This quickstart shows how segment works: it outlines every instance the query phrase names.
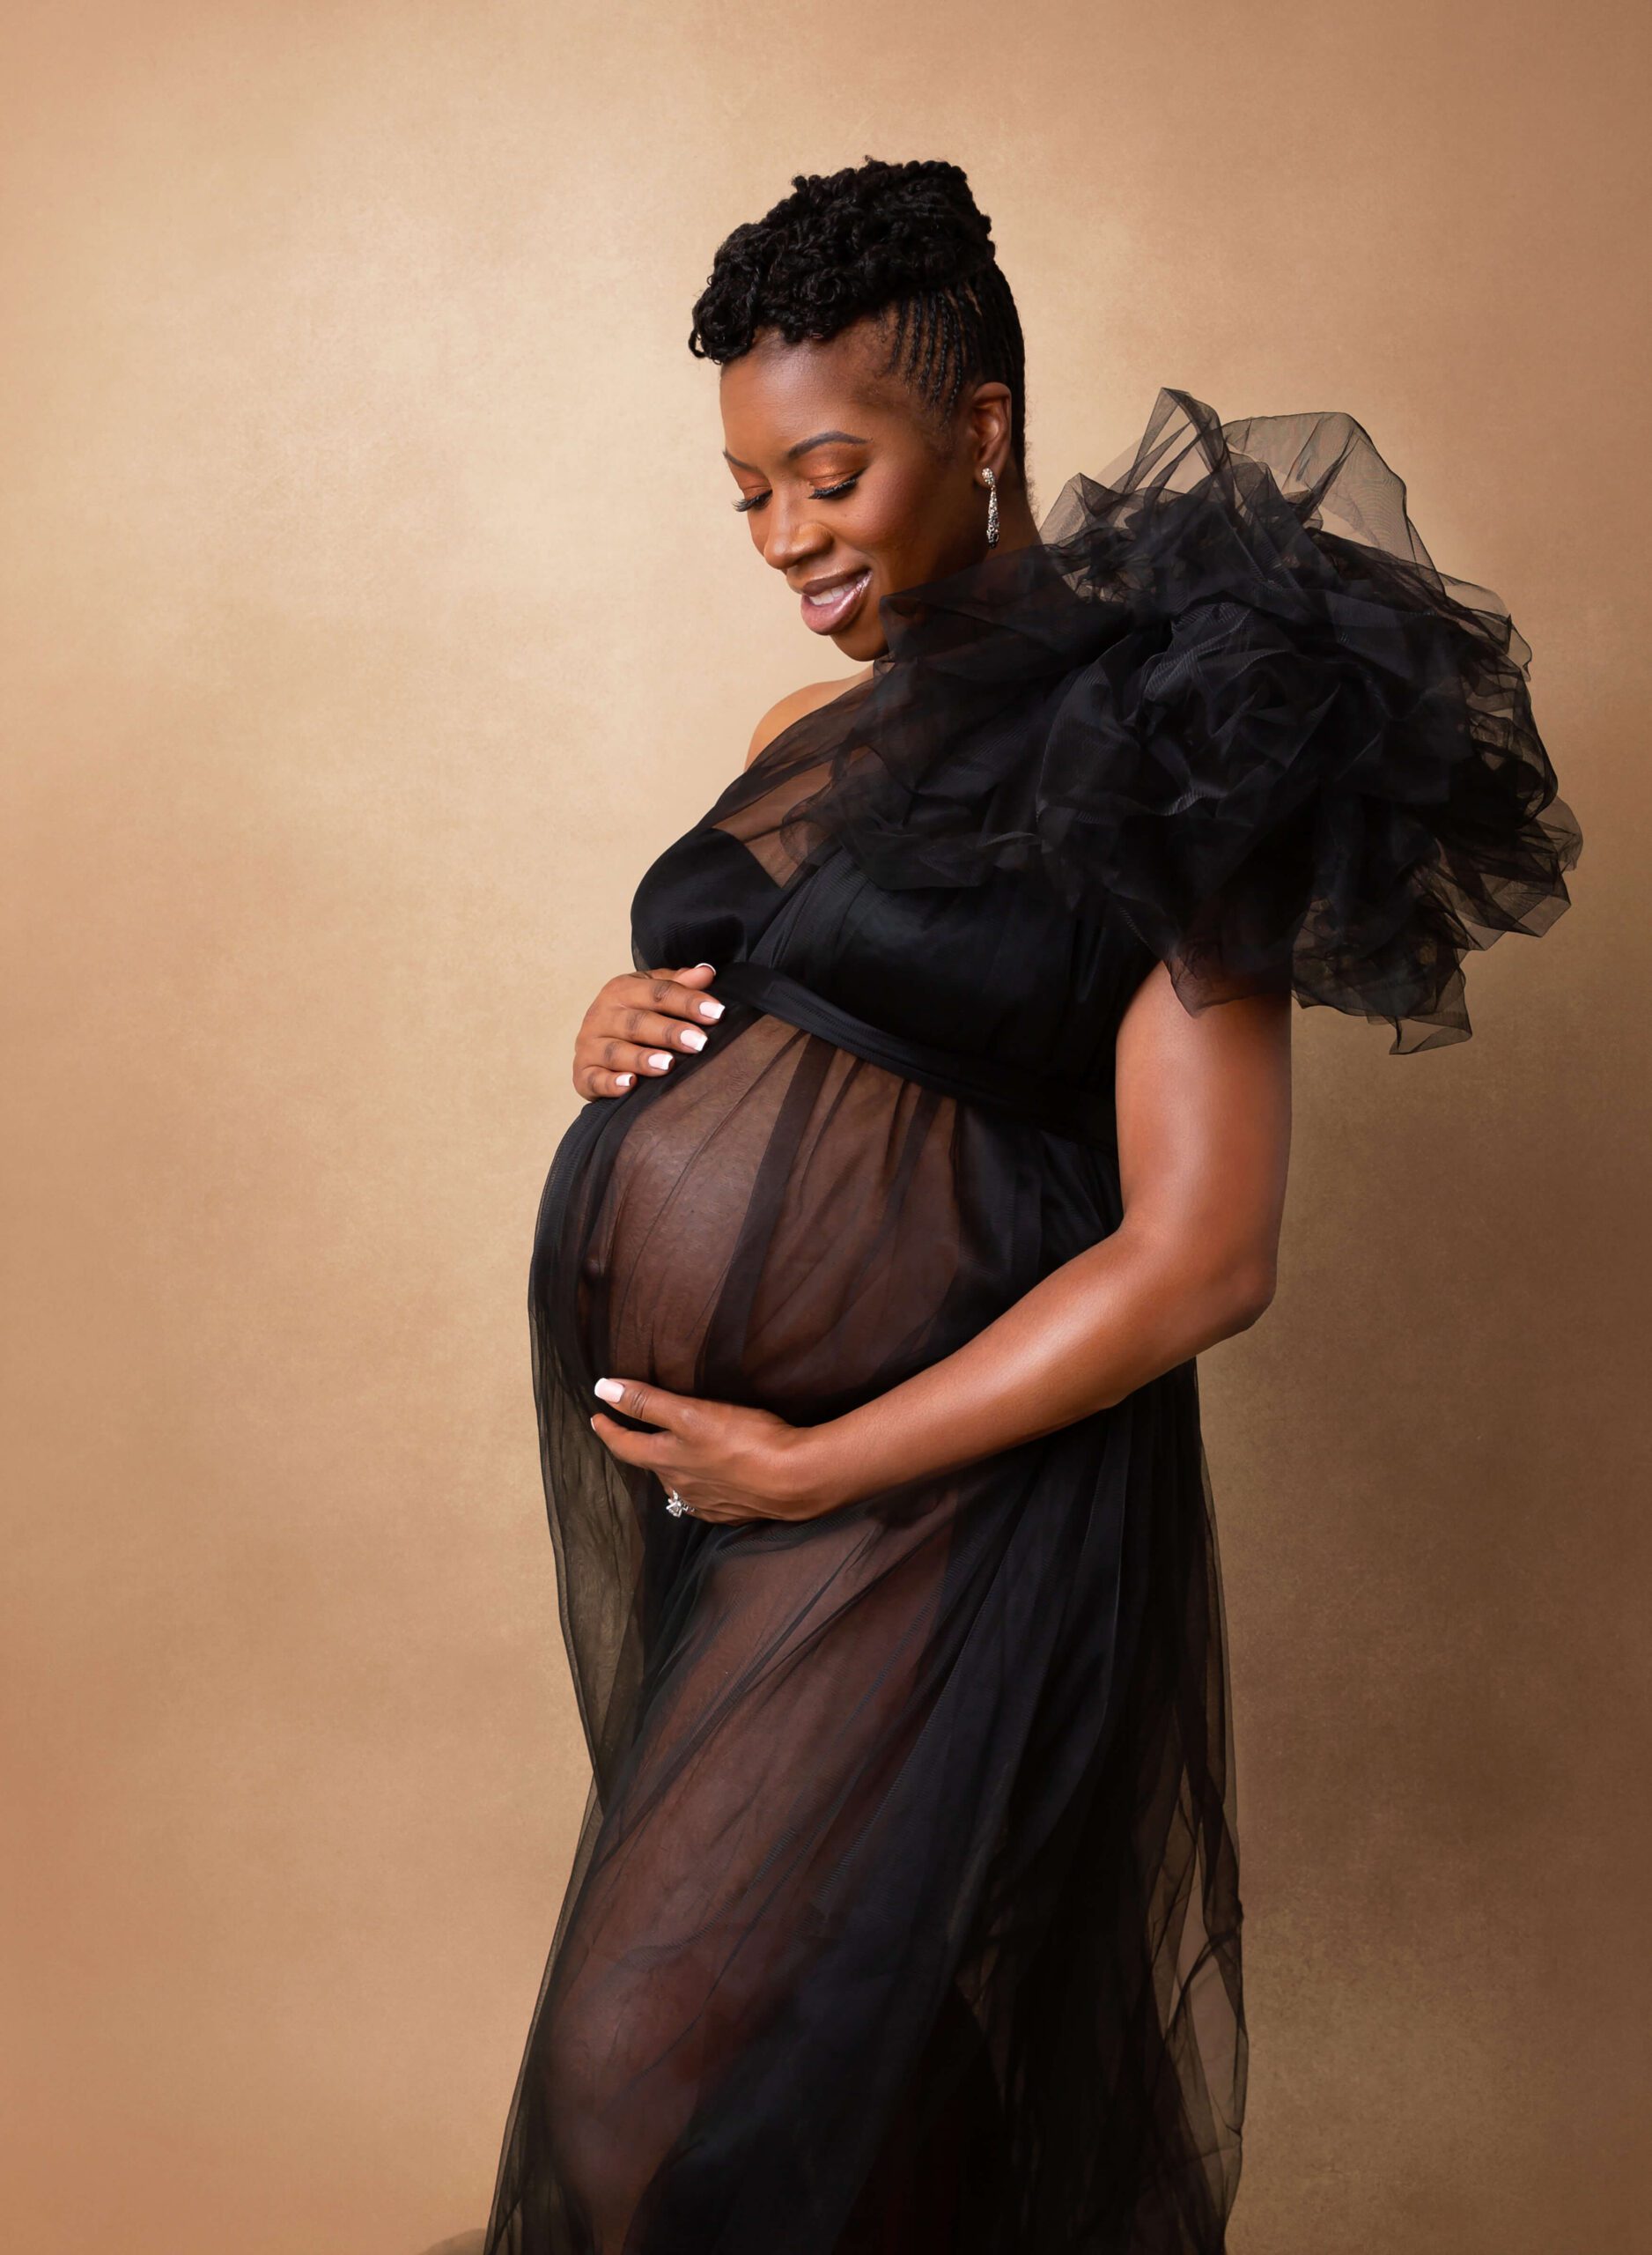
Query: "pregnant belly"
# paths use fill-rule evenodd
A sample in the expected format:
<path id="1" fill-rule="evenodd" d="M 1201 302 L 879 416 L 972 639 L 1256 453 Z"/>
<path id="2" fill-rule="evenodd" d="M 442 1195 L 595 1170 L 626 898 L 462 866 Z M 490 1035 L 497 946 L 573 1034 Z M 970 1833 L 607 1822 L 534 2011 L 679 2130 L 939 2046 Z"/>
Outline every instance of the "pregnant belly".
<path id="1" fill-rule="evenodd" d="M 675 1391 L 764 1406 L 800 1423 L 836 1415 L 952 1350 L 1027 1288 L 1036 1257 L 1036 1169 L 1007 1163 L 1004 1134 L 969 1105 L 768 1015 L 724 1028 L 722 1041 L 630 1100 L 630 1117 L 601 1119 L 582 1169 L 572 1169 L 542 1222 L 533 1289 L 559 1302 L 590 1370 L 653 1379 Z"/>

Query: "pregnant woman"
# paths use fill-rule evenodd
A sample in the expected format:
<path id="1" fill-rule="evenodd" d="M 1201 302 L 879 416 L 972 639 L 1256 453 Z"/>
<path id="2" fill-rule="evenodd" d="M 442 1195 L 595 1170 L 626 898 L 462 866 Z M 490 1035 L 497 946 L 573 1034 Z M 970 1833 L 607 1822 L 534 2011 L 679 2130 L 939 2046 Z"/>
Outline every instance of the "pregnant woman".
<path id="1" fill-rule="evenodd" d="M 759 725 L 746 767 L 643 875 L 631 910 L 634 965 L 591 1005 L 575 1050 L 581 1108 L 550 1164 L 530 1267 L 532 1362 L 564 1633 L 594 1771 L 592 1794 L 505 2130 L 486 2255 L 1193 2255 L 1221 2250 L 1237 2178 L 1246 2060 L 1227 1660 L 1194 1358 L 1258 1318 L 1271 1297 L 1287 1164 L 1291 996 L 1386 1024 L 1399 1052 L 1465 1038 L 1463 955 L 1559 915 L 1580 841 L 1531 717 L 1524 645 L 1495 595 L 1437 572 L 1406 516 L 1404 489 L 1355 420 L 1331 411 L 1222 421 L 1185 391 L 1161 389 L 1141 441 L 1034 522 L 1025 475 L 1021 335 L 988 228 L 955 166 L 868 162 L 795 191 L 724 242 L 695 312 L 691 349 L 717 364 L 731 499 L 810 627 L 861 669 L 788 699 Z"/>

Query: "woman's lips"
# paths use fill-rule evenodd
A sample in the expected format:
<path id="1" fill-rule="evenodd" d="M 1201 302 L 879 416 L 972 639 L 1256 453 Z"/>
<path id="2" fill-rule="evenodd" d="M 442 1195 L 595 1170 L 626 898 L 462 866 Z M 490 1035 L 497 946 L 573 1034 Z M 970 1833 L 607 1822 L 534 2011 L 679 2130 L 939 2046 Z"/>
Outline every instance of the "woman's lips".
<path id="1" fill-rule="evenodd" d="M 870 581 L 871 567 L 864 567 L 852 576 L 824 589 L 817 598 L 804 592 L 800 599 L 803 623 L 817 633 L 831 632 L 847 622 L 859 604 Z"/>

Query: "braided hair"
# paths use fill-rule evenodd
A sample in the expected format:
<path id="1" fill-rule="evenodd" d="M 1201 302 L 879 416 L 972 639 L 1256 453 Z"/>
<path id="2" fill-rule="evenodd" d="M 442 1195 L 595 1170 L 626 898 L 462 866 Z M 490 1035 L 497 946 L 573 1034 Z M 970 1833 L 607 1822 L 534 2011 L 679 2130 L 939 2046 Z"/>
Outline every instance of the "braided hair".
<path id="1" fill-rule="evenodd" d="M 978 210 L 962 169 L 940 160 L 889 163 L 868 157 L 862 165 L 830 174 L 794 174 L 792 191 L 758 220 L 736 226 L 718 248 L 705 287 L 695 305 L 688 347 L 696 356 L 720 364 L 742 357 L 765 327 L 775 329 L 787 344 L 829 339 L 869 314 L 881 319 L 890 346 L 881 373 L 900 371 L 940 424 L 949 418 L 965 386 L 981 381 L 1002 381 L 1012 396 L 1012 459 L 1024 484 L 1024 348 L 1020 322 L 1008 284 L 997 262 L 988 218 Z"/>

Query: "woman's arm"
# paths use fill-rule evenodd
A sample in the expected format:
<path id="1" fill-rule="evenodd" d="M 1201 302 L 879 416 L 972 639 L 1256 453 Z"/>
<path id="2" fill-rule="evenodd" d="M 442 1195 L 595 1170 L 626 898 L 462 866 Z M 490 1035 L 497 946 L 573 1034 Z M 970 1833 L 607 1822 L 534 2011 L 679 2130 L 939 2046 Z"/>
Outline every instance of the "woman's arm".
<path id="1" fill-rule="evenodd" d="M 1147 980 L 1125 1012 L 1116 1046 L 1116 1101 L 1124 1214 L 1119 1229 L 1051 1273 L 960 1349 L 853 1411 L 815 1427 L 794 1427 L 766 1412 L 682 1396 L 634 1380 L 604 1379 L 598 1390 L 632 1416 L 664 1430 L 639 1436 L 599 1412 L 593 1425 L 615 1454 L 683 1488 L 697 1515 L 716 1520 L 810 1517 L 908 1482 L 943 1473 L 1061 1427 L 1102 1408 L 1256 1320 L 1272 1298 L 1287 1179 L 1290 1121 L 1290 1015 L 1286 997 L 1266 996 L 1215 1004 L 1193 1017 L 1182 1006 L 1162 965 Z"/>
<path id="2" fill-rule="evenodd" d="M 1287 1178 L 1290 1123 L 1290 1018 L 1288 1000 L 1274 995 L 1222 1003 L 1190 1016 L 1160 965 L 1131 1002 L 1119 1031 L 1115 1078 L 1124 1216 L 1118 1230 L 1051 1273 L 959 1349 L 861 1407 L 803 1435 L 796 1456 L 805 1496 L 831 1505 L 955 1468 L 1078 1420 L 1256 1320 L 1272 1299 Z"/>

